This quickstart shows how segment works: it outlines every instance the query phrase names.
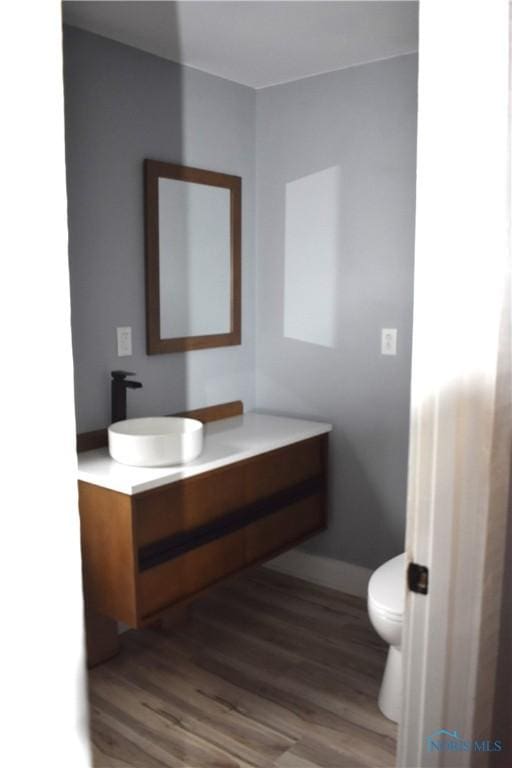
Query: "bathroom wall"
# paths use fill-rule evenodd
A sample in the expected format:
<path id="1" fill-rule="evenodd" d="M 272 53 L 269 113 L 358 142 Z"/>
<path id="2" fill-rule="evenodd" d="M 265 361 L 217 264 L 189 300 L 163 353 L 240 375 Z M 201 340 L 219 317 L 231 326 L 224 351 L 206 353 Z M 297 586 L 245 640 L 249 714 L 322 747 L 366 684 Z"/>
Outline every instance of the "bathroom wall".
<path id="1" fill-rule="evenodd" d="M 90 33 L 67 27 L 64 32 L 66 127 L 72 319 L 78 430 L 85 431 L 105 426 L 110 420 L 109 372 L 117 367 L 135 371 L 144 389 L 127 393 L 129 416 L 167 413 L 242 398 L 249 409 L 254 404 L 254 125 L 254 90 L 174 63 Z M 145 355 L 144 239 L 143 230 L 143 158 L 158 159 L 238 175 L 243 178 L 243 289 L 242 346 L 154 356 Z M 133 327 L 133 357 L 116 357 L 116 326 Z"/>
<path id="2" fill-rule="evenodd" d="M 67 163 L 73 336 L 79 432 L 99 428 L 110 422 L 109 372 L 120 367 L 135 371 L 145 387 L 128 394 L 129 416 L 159 414 L 241 398 L 249 408 L 332 421 L 330 530 L 303 546 L 309 552 L 372 568 L 403 549 L 408 435 L 414 220 L 417 56 L 411 54 L 256 91 L 74 28 L 64 28 Z M 148 157 L 236 174 L 243 177 L 243 341 L 242 346 L 155 356 L 145 355 L 144 241 L 142 163 Z M 115 327 L 129 325 L 133 329 L 133 357 L 117 358 Z M 398 328 L 398 355 L 392 358 L 380 356 L 380 328 Z"/>
<path id="3" fill-rule="evenodd" d="M 307 551 L 372 568 L 404 549 L 412 315 L 415 179 L 417 56 L 406 55 L 257 91 L 256 167 L 257 171 L 257 255 L 256 406 L 265 410 L 333 422 L 330 457 L 330 530 L 305 545 Z M 380 355 L 380 328 L 398 328 L 398 353 L 396 357 Z"/>

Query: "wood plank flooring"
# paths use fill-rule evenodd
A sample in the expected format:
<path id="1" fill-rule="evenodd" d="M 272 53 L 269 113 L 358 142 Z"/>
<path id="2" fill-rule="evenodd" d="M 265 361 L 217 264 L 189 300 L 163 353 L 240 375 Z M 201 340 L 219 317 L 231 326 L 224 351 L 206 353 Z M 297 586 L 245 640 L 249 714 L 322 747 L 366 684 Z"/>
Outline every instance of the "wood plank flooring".
<path id="1" fill-rule="evenodd" d="M 224 582 L 194 602 L 187 619 L 168 630 L 129 631 L 122 636 L 122 654 L 89 672 L 90 723 L 94 762 L 96 768 L 312 768 L 381 768 L 394 766 L 397 728 L 380 714 L 376 702 L 387 649 L 370 627 L 364 601 L 259 567 Z"/>

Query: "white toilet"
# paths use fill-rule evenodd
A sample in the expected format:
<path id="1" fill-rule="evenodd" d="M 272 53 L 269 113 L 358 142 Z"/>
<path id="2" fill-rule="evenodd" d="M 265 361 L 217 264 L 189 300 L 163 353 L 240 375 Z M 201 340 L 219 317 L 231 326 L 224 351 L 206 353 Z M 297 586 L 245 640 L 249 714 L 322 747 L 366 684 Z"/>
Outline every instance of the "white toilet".
<path id="1" fill-rule="evenodd" d="M 402 629 L 405 599 L 405 554 L 401 554 L 386 562 L 373 572 L 368 585 L 368 609 L 371 622 L 375 630 L 386 643 L 390 646 L 378 701 L 379 706 L 383 714 L 392 721 L 398 722 L 400 717 L 402 690 L 402 655 L 401 651 Z"/>

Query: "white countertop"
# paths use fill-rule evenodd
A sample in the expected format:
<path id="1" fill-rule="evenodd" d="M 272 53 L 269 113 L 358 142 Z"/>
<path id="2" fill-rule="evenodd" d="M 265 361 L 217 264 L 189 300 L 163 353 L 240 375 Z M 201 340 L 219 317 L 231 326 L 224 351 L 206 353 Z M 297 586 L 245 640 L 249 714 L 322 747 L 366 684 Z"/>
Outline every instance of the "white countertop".
<path id="1" fill-rule="evenodd" d="M 126 494 L 131 495 L 184 479 L 307 439 L 330 432 L 332 428 L 331 424 L 249 412 L 244 415 L 209 423 L 204 426 L 204 446 L 201 455 L 195 460 L 184 465 L 153 468 L 122 465 L 110 458 L 107 447 L 78 454 L 78 478 L 83 481 Z"/>

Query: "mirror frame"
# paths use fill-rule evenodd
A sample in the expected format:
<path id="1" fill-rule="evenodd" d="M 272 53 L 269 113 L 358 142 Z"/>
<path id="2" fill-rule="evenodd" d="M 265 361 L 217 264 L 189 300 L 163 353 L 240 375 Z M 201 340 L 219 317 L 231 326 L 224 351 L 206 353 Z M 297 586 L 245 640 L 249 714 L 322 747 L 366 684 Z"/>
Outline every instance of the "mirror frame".
<path id="1" fill-rule="evenodd" d="M 237 176 L 178 165 L 170 163 L 146 159 L 144 165 L 145 207 L 145 262 L 146 284 L 146 328 L 147 354 L 159 354 L 241 344 L 241 178 Z M 230 229 L 231 241 L 230 245 L 231 285 L 230 308 L 231 326 L 230 331 L 226 333 L 169 338 L 161 338 L 160 315 L 159 220 L 158 178 L 165 178 L 223 188 L 230 190 Z"/>

